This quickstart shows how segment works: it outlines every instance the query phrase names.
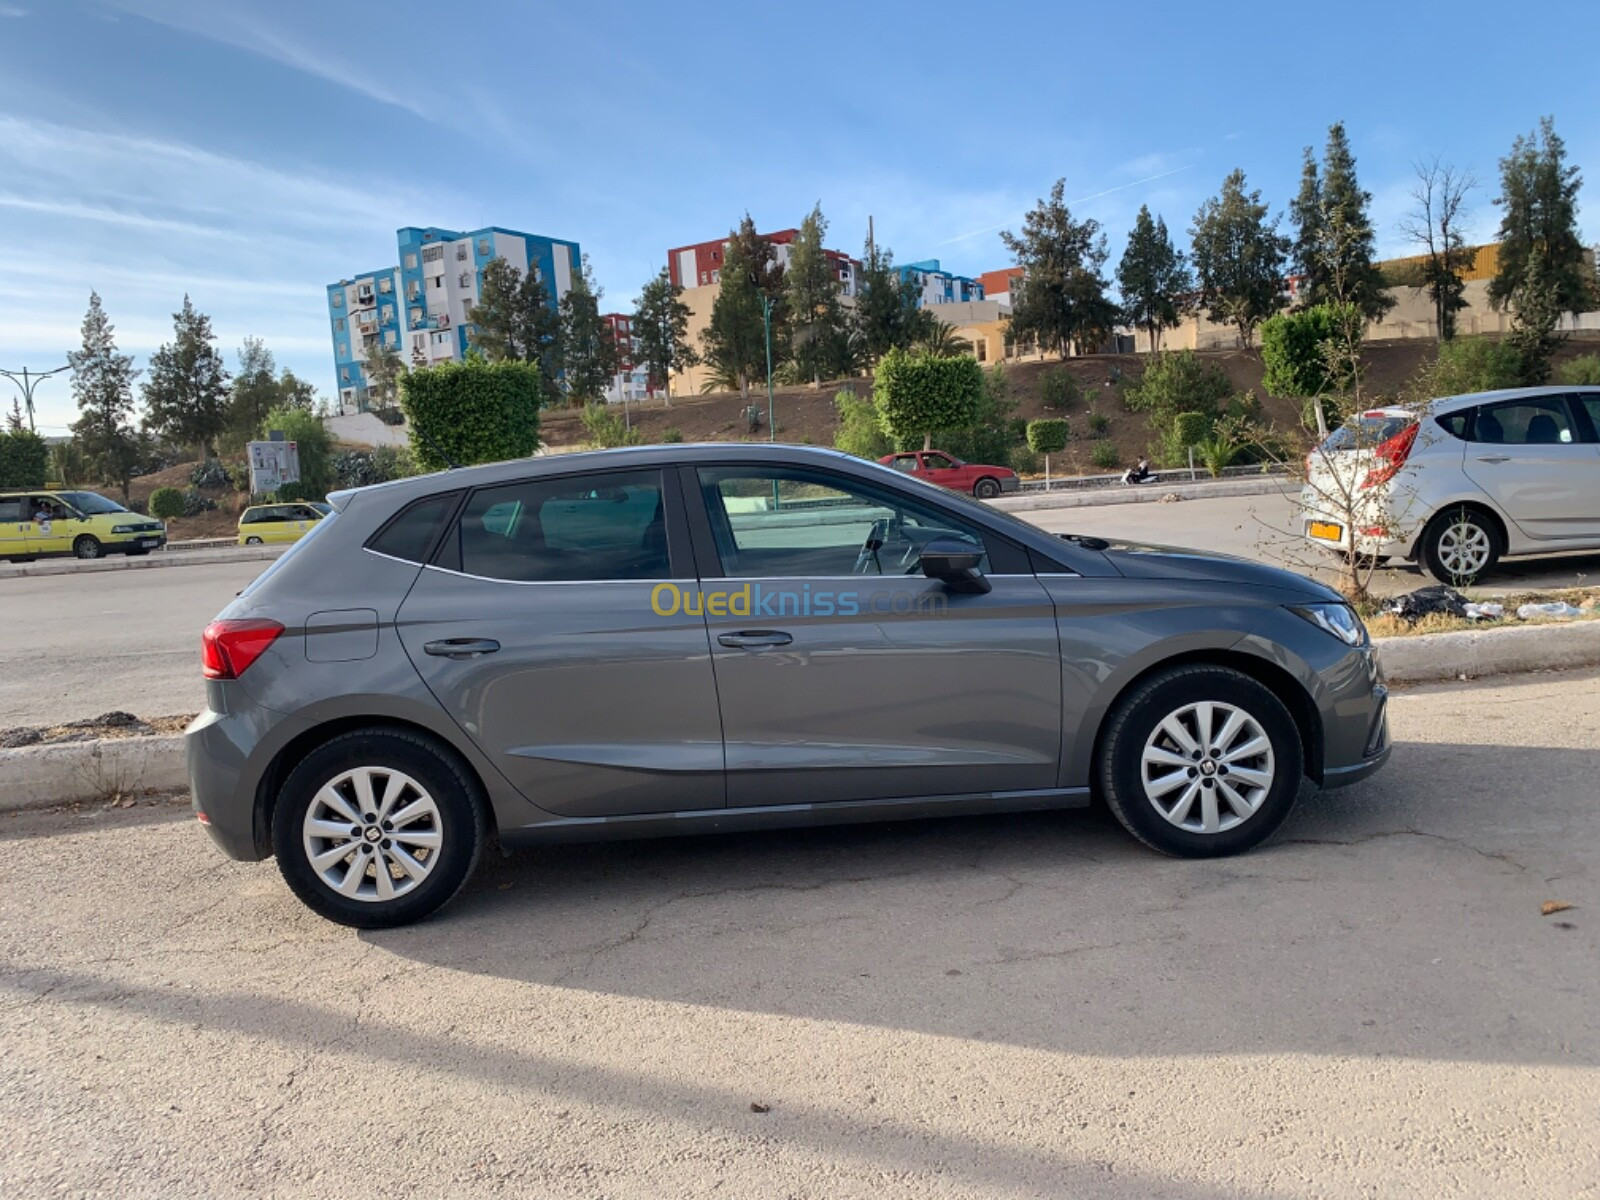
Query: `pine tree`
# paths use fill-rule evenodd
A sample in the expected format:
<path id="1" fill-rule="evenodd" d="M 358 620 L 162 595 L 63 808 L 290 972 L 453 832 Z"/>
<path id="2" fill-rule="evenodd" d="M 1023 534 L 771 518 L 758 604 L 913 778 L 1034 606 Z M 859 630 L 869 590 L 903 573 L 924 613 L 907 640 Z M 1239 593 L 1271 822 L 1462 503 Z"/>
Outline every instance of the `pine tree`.
<path id="1" fill-rule="evenodd" d="M 671 373 L 693 367 L 700 359 L 688 337 L 689 307 L 680 299 L 683 289 L 672 283 L 669 272 L 664 269 L 641 290 L 637 306 L 631 321 L 632 334 L 638 339 L 640 360 L 646 365 L 650 389 L 667 390 Z"/>
<path id="2" fill-rule="evenodd" d="M 828 226 L 818 203 L 802 222 L 791 248 L 787 268 L 784 273 L 786 305 L 790 323 L 791 354 L 800 374 L 818 385 L 825 374 L 832 374 L 838 367 L 839 348 L 837 340 L 843 327 L 838 270 L 827 256 L 823 244 Z"/>
<path id="3" fill-rule="evenodd" d="M 589 259 L 585 255 L 580 268 L 560 306 L 561 326 L 560 344 L 564 386 L 571 403 L 578 407 L 596 401 L 601 397 L 617 372 L 618 360 L 615 338 L 609 325 L 601 316 L 598 305 L 603 292 L 593 280 Z"/>
<path id="4" fill-rule="evenodd" d="M 1025 215 L 1022 233 L 1001 232 L 1001 239 L 1024 271 L 1019 294 L 1013 297 L 1010 330 L 1015 337 L 1034 337 L 1041 349 L 1066 354 L 1074 347 L 1082 354 L 1107 337 L 1116 322 L 1117 311 L 1106 295 L 1107 283 L 1102 272 L 1109 253 L 1097 220 L 1074 220 L 1064 199 L 1064 180 L 1056 181 L 1048 198 L 1042 199 Z"/>
<path id="5" fill-rule="evenodd" d="M 513 360 L 539 363 L 544 403 L 551 403 L 559 393 L 557 383 L 560 355 L 560 310 L 534 271 L 522 272 L 502 258 L 496 258 L 484 266 L 478 303 L 468 309 L 467 318 L 472 327 L 471 346 L 491 361 Z"/>
<path id="6" fill-rule="evenodd" d="M 181 310 L 174 315 L 174 341 L 162 346 L 151 356 L 143 391 L 146 429 L 181 445 L 194 447 L 207 457 L 214 453 L 216 439 L 226 425 L 229 377 L 215 343 L 208 316 L 197 311 L 186 294 Z"/>
<path id="7" fill-rule="evenodd" d="M 238 353 L 238 364 L 227 409 L 224 441 L 226 448 L 236 450 L 249 441 L 258 437 L 264 417 L 280 402 L 280 391 L 275 375 L 276 368 L 272 353 L 261 339 L 247 336 Z"/>
<path id="8" fill-rule="evenodd" d="M 1255 327 L 1283 307 L 1284 262 L 1290 248 L 1289 240 L 1278 233 L 1278 218 L 1268 219 L 1268 206 L 1261 202 L 1259 190 L 1246 192 L 1244 172 L 1236 169 L 1225 179 L 1220 196 L 1207 200 L 1196 214 L 1192 228 L 1192 259 L 1202 300 L 1212 321 L 1234 326 L 1244 347 L 1253 346 Z"/>
<path id="9" fill-rule="evenodd" d="M 105 313 L 97 293 L 91 292 L 89 307 L 82 325 L 82 349 L 67 354 L 72 371 L 72 390 L 81 414 L 72 427 L 75 438 L 104 481 L 119 485 L 125 502 L 129 495 L 129 483 L 137 465 L 138 443 L 131 421 L 134 412 L 133 383 L 139 373 L 134 369 L 132 356 L 117 353 L 113 327 Z"/>
<path id="10" fill-rule="evenodd" d="M 915 338 L 917 310 L 915 296 L 894 268 L 892 250 L 868 240 L 865 249 L 855 312 L 855 321 L 861 346 L 870 363 L 875 363 L 891 349 L 909 347 Z"/>
<path id="11" fill-rule="evenodd" d="M 1518 307 L 1525 295 L 1538 294 L 1537 304 L 1542 307 L 1554 302 L 1557 312 L 1585 312 L 1593 302 L 1593 277 L 1586 268 L 1576 220 L 1577 198 L 1582 182 L 1579 168 L 1566 162 L 1564 143 L 1554 130 L 1552 117 L 1544 117 L 1536 133 L 1517 138 L 1509 155 L 1500 161 L 1501 193 L 1494 203 L 1502 209 L 1497 273 L 1487 292 L 1495 308 Z"/>
<path id="12" fill-rule="evenodd" d="M 1321 304 L 1353 304 L 1367 321 L 1379 321 L 1395 304 L 1374 261 L 1374 235 L 1369 213 L 1371 194 L 1358 186 L 1354 159 L 1342 121 L 1330 126 L 1320 174 L 1311 147 L 1305 150 L 1301 189 L 1290 210 L 1297 232 L 1294 244 L 1294 264 L 1306 282 L 1301 294 L 1303 307 Z"/>
<path id="13" fill-rule="evenodd" d="M 391 409 L 398 405 L 400 380 L 406 372 L 405 363 L 397 349 L 385 343 L 380 333 L 365 349 L 363 363 L 371 407 L 382 410 Z"/>
<path id="14" fill-rule="evenodd" d="M 1164 219 L 1152 218 L 1147 206 L 1142 205 L 1117 272 L 1118 285 L 1123 301 L 1122 314 L 1127 323 L 1148 331 L 1151 353 L 1159 351 L 1161 330 L 1177 325 L 1181 319 L 1181 304 L 1186 294 L 1193 289 L 1193 280 L 1184 255 L 1172 245 Z"/>
<path id="15" fill-rule="evenodd" d="M 763 297 L 771 307 L 771 341 L 775 362 L 782 344 L 783 320 L 783 269 L 778 263 L 771 243 L 757 233 L 752 220 L 747 213 L 737 230 L 731 232 L 720 274 L 720 284 L 708 325 L 702 336 L 704 359 L 724 378 L 736 380 L 742 395 L 748 396 L 751 380 L 764 376 L 767 352 Z"/>
<path id="16" fill-rule="evenodd" d="M 1292 253 L 1292 266 L 1301 277 L 1304 297 L 1302 305 L 1308 307 L 1315 302 L 1308 298 L 1323 279 L 1322 256 L 1322 224 L 1323 192 L 1316 156 L 1311 145 L 1304 148 L 1300 189 L 1289 210 L 1290 219 L 1296 230 Z"/>

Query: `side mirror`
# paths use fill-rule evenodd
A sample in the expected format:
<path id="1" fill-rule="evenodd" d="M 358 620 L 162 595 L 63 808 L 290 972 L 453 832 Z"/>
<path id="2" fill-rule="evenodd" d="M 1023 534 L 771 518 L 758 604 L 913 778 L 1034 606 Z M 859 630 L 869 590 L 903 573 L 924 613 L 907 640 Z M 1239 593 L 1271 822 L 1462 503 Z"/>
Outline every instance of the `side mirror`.
<path id="1" fill-rule="evenodd" d="M 978 569 L 983 556 L 983 550 L 968 542 L 949 537 L 934 538 L 924 545 L 920 554 L 920 563 L 924 576 L 944 582 L 950 590 L 960 593 L 981 594 L 989 592 L 993 586 Z"/>

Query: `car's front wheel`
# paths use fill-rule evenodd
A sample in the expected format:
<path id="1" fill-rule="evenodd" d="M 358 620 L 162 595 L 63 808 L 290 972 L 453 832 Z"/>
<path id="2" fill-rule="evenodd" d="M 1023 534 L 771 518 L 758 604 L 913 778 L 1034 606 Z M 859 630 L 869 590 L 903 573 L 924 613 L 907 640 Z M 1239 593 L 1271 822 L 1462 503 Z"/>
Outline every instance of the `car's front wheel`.
<path id="1" fill-rule="evenodd" d="M 1500 554 L 1500 533 L 1481 512 L 1465 507 L 1439 514 L 1423 532 L 1420 554 L 1423 564 L 1431 575 L 1442 583 L 1458 587 L 1468 586 L 1478 581 L 1493 568 Z"/>
<path id="2" fill-rule="evenodd" d="M 486 822 L 462 765 L 426 737 L 400 730 L 370 729 L 343 733 L 310 753 L 290 774 L 280 793 L 273 819 L 273 848 L 283 877 L 295 894 L 312 909 L 332 921 L 359 928 L 384 928 L 407 924 L 427 916 L 451 899 L 470 876 L 486 834 Z"/>
<path id="3" fill-rule="evenodd" d="M 73 552 L 78 559 L 91 560 L 101 558 L 103 553 L 102 545 L 98 539 L 90 535 L 85 534 L 78 537 L 73 544 Z"/>
<path id="4" fill-rule="evenodd" d="M 998 481 L 990 477 L 985 477 L 978 480 L 974 487 L 974 497 L 981 499 L 991 499 L 999 495 L 1001 491 L 1001 487 Z"/>
<path id="5" fill-rule="evenodd" d="M 262 538 L 258 536 L 250 536 L 245 539 L 245 545 L 258 546 L 263 544 Z"/>
<path id="6" fill-rule="evenodd" d="M 1181 857 L 1210 857 L 1238 853 L 1256 846 L 1278 828 L 1294 805 L 1303 772 L 1303 750 L 1297 727 L 1281 700 L 1260 682 L 1232 668 L 1196 664 L 1164 670 L 1136 686 L 1108 719 L 1099 762 L 1099 783 L 1110 810 L 1130 833 L 1157 850 Z"/>

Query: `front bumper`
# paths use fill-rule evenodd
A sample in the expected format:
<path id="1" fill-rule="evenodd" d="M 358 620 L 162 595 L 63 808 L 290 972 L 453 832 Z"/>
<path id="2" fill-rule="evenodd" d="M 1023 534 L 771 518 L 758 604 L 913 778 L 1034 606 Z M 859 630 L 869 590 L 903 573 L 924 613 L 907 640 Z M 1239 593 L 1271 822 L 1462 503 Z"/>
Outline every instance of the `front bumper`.
<path id="1" fill-rule="evenodd" d="M 164 547 L 167 541 L 165 532 L 148 534 L 129 535 L 105 544 L 106 551 L 125 553 L 141 553 L 160 549 Z"/>
<path id="2" fill-rule="evenodd" d="M 1012 493 L 1020 491 L 1021 482 L 1020 477 L 1014 475 L 1008 478 L 1001 478 L 999 481 L 1002 493 Z"/>

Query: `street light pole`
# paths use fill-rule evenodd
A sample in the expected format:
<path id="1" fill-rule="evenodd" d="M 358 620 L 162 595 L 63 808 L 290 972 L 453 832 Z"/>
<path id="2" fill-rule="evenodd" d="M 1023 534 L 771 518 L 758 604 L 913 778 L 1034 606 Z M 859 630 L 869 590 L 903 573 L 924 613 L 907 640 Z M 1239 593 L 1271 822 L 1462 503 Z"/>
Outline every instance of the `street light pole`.
<path id="1" fill-rule="evenodd" d="M 775 440 L 771 337 L 770 318 L 772 307 L 771 298 L 763 291 L 761 297 L 763 305 L 768 399 L 769 399 L 769 443 Z"/>
<path id="2" fill-rule="evenodd" d="M 34 416 L 35 408 L 33 397 L 34 390 L 42 380 L 69 369 L 70 365 L 63 366 L 46 372 L 32 372 L 25 366 L 19 373 L 0 368 L 0 374 L 12 380 L 22 391 L 24 404 L 28 418 L 30 432 L 35 430 Z"/>

